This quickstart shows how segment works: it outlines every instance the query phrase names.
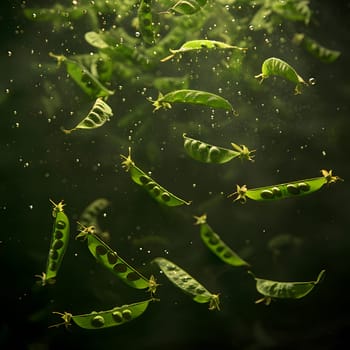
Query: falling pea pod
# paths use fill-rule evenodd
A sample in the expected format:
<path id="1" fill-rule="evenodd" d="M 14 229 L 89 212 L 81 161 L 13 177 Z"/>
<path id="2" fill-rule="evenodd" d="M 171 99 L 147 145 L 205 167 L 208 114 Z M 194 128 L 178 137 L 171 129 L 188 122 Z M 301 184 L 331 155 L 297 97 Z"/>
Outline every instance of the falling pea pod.
<path id="1" fill-rule="evenodd" d="M 161 62 L 165 62 L 173 58 L 174 56 L 182 54 L 186 52 L 193 51 L 197 51 L 205 49 L 213 50 L 216 49 L 236 49 L 244 52 L 248 49 L 247 48 L 243 48 L 236 46 L 230 45 L 220 41 L 201 39 L 197 40 L 193 40 L 185 42 L 179 49 L 170 49 L 171 55 L 168 56 L 162 59 L 161 58 Z"/>
<path id="2" fill-rule="evenodd" d="M 158 202 L 165 205 L 170 206 L 177 206 L 185 204 L 190 205 L 191 203 L 180 198 L 171 193 L 161 186 L 142 170 L 136 166 L 131 157 L 131 149 L 129 146 L 129 153 L 128 157 L 121 155 L 122 160 L 123 158 L 122 166 L 127 170 L 125 171 L 130 171 L 130 174 L 133 181 L 145 189 L 149 194 L 153 198 Z"/>
<path id="3" fill-rule="evenodd" d="M 154 101 L 150 98 L 149 100 L 155 108 L 154 107 L 154 112 L 161 108 L 170 109 L 172 103 L 186 103 L 203 105 L 214 108 L 219 108 L 227 110 L 234 112 L 233 108 L 229 101 L 228 101 L 222 97 L 212 93 L 204 91 L 185 89 L 170 92 L 165 95 L 159 93 L 158 99 Z"/>
<path id="4" fill-rule="evenodd" d="M 201 10 L 202 7 L 206 5 L 207 1 L 208 0 L 179 0 L 168 10 L 164 13 L 168 13 L 180 15 L 191 15 Z"/>
<path id="5" fill-rule="evenodd" d="M 272 299 L 299 299 L 305 296 L 310 293 L 315 286 L 323 279 L 326 270 L 322 270 L 315 281 L 301 282 L 281 282 L 258 278 L 250 271 L 249 272 L 254 278 L 256 282 L 256 287 L 257 291 L 263 295 L 264 297 L 256 301 L 255 303 L 259 303 L 263 302 L 267 305 L 271 304 Z"/>
<path id="6" fill-rule="evenodd" d="M 195 216 L 196 221 L 195 224 L 200 226 L 200 232 L 201 238 L 205 245 L 218 257 L 225 263 L 235 267 L 242 266 L 249 266 L 249 263 L 240 258 L 238 254 L 233 251 L 225 242 L 223 242 L 219 235 L 213 231 L 213 230 L 209 225 L 206 220 L 208 215 L 204 214 L 201 216 Z"/>
<path id="7" fill-rule="evenodd" d="M 152 0 L 141 0 L 138 11 L 138 19 L 139 23 L 140 31 L 142 35 L 143 41 L 150 45 L 154 45 L 155 43 L 156 33 L 155 26 L 151 9 L 152 9 L 151 6 Z"/>
<path id="8" fill-rule="evenodd" d="M 106 311 L 92 312 L 88 314 L 74 315 L 68 312 L 61 313 L 59 312 L 52 312 L 55 314 L 60 315 L 63 320 L 63 322 L 50 326 L 49 328 L 57 327 L 64 324 L 66 328 L 71 325 L 71 321 L 73 321 L 80 327 L 86 329 L 98 329 L 105 328 L 122 325 L 123 324 L 129 322 L 143 314 L 146 310 L 150 302 L 156 300 L 152 298 L 147 300 L 135 303 L 114 308 Z"/>
<path id="9" fill-rule="evenodd" d="M 227 197 L 236 196 L 235 201 L 240 201 L 245 204 L 247 198 L 258 201 L 268 201 L 281 199 L 302 196 L 310 194 L 320 189 L 326 185 L 340 181 L 344 181 L 339 177 L 332 174 L 332 170 L 320 170 L 323 176 L 319 177 L 301 180 L 287 183 L 251 189 L 248 189 L 246 185 L 241 186 L 237 185 L 236 187 L 236 191 Z"/>
<path id="10" fill-rule="evenodd" d="M 194 159 L 201 162 L 208 163 L 216 163 L 220 164 L 225 163 L 233 159 L 238 157 L 242 159 L 246 159 L 252 161 L 254 156 L 250 155 L 255 151 L 251 151 L 244 145 L 238 145 L 234 143 L 231 143 L 233 150 L 217 146 L 212 145 L 199 140 L 188 137 L 184 132 L 183 136 L 184 140 L 184 147 L 188 155 Z"/>
<path id="11" fill-rule="evenodd" d="M 217 309 L 220 310 L 219 305 L 219 294 L 213 294 L 210 292 L 201 284 L 184 270 L 172 262 L 162 257 L 159 257 L 152 260 L 156 263 L 171 282 L 187 294 L 191 295 L 193 300 L 199 303 L 209 303 L 209 310 L 213 310 Z"/>
<path id="12" fill-rule="evenodd" d="M 57 273 L 60 267 L 68 245 L 69 240 L 70 228 L 69 220 L 67 216 L 64 212 L 63 208 L 65 204 L 61 201 L 57 204 L 51 200 L 50 201 L 53 205 L 52 215 L 54 218 L 53 230 L 51 238 L 50 248 L 47 260 L 46 272 L 43 272 L 42 275 L 38 275 L 34 276 L 41 279 L 42 286 L 55 283 Z"/>
<path id="13" fill-rule="evenodd" d="M 148 279 L 131 266 L 123 259 L 95 234 L 93 226 L 87 227 L 82 226 L 81 231 L 76 237 L 76 239 L 82 238 L 87 241 L 88 247 L 91 253 L 96 259 L 99 262 L 129 286 L 138 289 L 148 289 L 152 295 L 154 294 L 158 285 L 155 280 L 154 276 L 152 276 Z"/>
<path id="14" fill-rule="evenodd" d="M 69 134 L 74 131 L 78 129 L 93 129 L 98 128 L 105 124 L 110 118 L 113 114 L 111 107 L 101 98 L 97 98 L 92 108 L 89 112 L 87 116 L 72 129 L 66 129 L 62 127 L 61 129 L 65 134 Z"/>
<path id="15" fill-rule="evenodd" d="M 257 78 L 261 78 L 260 84 L 267 78 L 271 76 L 279 76 L 284 78 L 296 84 L 295 90 L 295 94 L 301 94 L 301 84 L 308 85 L 301 76 L 297 73 L 293 67 L 292 67 L 286 62 L 278 58 L 270 57 L 263 62 L 262 67 L 262 73 L 254 77 Z"/>

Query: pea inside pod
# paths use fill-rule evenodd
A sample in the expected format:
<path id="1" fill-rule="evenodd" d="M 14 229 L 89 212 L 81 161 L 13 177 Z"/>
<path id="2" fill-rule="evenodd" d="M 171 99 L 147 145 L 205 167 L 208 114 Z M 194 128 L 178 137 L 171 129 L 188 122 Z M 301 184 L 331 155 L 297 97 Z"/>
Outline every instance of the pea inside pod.
<path id="1" fill-rule="evenodd" d="M 150 196 L 160 203 L 167 206 L 177 206 L 185 204 L 190 206 L 191 202 L 190 201 L 186 201 L 176 196 L 170 192 L 160 185 L 142 170 L 136 166 L 131 157 L 131 149 L 129 146 L 129 153 L 128 157 L 121 155 L 121 157 L 123 160 L 122 165 L 126 170 L 130 172 L 131 177 L 133 181 L 143 188 L 148 192 Z"/>
<path id="2" fill-rule="evenodd" d="M 50 248 L 47 260 L 46 271 L 41 274 L 43 275 L 34 275 L 41 279 L 42 286 L 44 286 L 48 283 L 50 284 L 54 284 L 56 280 L 56 276 L 60 267 L 68 245 L 69 239 L 70 229 L 70 225 L 69 220 L 67 216 L 64 212 L 64 208 L 65 204 L 61 201 L 57 204 L 50 199 L 53 206 L 52 215 L 54 218 L 53 228 L 51 237 Z"/>
<path id="3" fill-rule="evenodd" d="M 93 226 L 87 227 L 82 226 L 81 231 L 76 237 L 76 239 L 81 239 L 87 240 L 89 250 L 96 259 L 99 262 L 129 286 L 138 289 L 146 289 L 151 292 L 152 296 L 155 292 L 158 285 L 155 280 L 154 276 L 152 276 L 148 279 L 131 266 L 114 251 L 99 237 L 95 233 Z"/>
<path id="4" fill-rule="evenodd" d="M 326 185 L 339 181 L 343 181 L 341 178 L 332 174 L 332 170 L 327 171 L 323 169 L 320 173 L 324 176 L 280 184 L 250 189 L 248 189 L 246 185 L 241 186 L 237 185 L 236 187 L 236 191 L 227 197 L 236 196 L 235 201 L 240 201 L 244 204 L 248 198 L 257 201 L 269 201 L 302 196 L 310 194 L 320 189 Z"/>
<path id="5" fill-rule="evenodd" d="M 50 328 L 57 327 L 65 324 L 66 328 L 71 325 L 71 321 L 73 321 L 80 327 L 86 329 L 98 329 L 111 327 L 118 326 L 131 321 L 140 316 L 145 312 L 150 302 L 156 300 L 152 298 L 147 300 L 127 305 L 119 306 L 109 310 L 105 311 L 92 312 L 88 314 L 74 315 L 68 312 L 61 313 L 59 312 L 53 312 L 62 317 L 63 322 L 50 326 Z"/>
<path id="6" fill-rule="evenodd" d="M 242 266 L 249 266 L 249 264 L 245 261 L 236 253 L 222 240 L 218 234 L 214 232 L 207 222 L 207 214 L 202 215 L 193 217 L 196 219 L 195 225 L 200 225 L 200 235 L 202 240 L 207 247 L 219 258 L 225 263 L 235 267 Z"/>
<path id="7" fill-rule="evenodd" d="M 177 265 L 167 259 L 162 257 L 159 257 L 153 260 L 156 263 L 171 282 L 187 294 L 191 295 L 193 300 L 199 303 L 209 303 L 209 310 L 219 309 L 219 294 L 213 294 L 207 290 L 204 286 L 195 279 L 184 270 Z"/>
<path id="8" fill-rule="evenodd" d="M 269 305 L 273 299 L 277 298 L 282 299 L 298 299 L 302 298 L 311 292 L 314 287 L 323 279 L 326 270 L 322 270 L 315 281 L 301 282 L 281 282 L 258 278 L 250 271 L 249 272 L 254 278 L 256 282 L 256 287 L 257 291 L 263 295 L 264 297 L 256 301 L 257 304 L 263 302 L 267 305 Z"/>
<path id="9" fill-rule="evenodd" d="M 187 154 L 192 158 L 198 161 L 206 163 L 213 163 L 222 164 L 227 162 L 235 158 L 248 159 L 246 160 L 253 161 L 254 156 L 250 154 L 256 151 L 254 150 L 250 151 L 245 145 L 238 145 L 234 143 L 231 143 L 233 150 L 209 144 L 199 140 L 188 137 L 184 132 L 183 136 L 184 140 L 184 147 Z"/>

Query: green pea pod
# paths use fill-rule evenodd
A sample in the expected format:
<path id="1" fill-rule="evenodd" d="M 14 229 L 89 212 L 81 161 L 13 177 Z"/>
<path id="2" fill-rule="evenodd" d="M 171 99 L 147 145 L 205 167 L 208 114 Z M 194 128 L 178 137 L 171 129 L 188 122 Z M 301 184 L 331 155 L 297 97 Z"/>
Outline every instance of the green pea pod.
<path id="1" fill-rule="evenodd" d="M 98 128 L 105 124 L 110 118 L 113 114 L 111 107 L 101 98 L 97 98 L 92 108 L 89 112 L 87 116 L 72 129 L 66 129 L 62 127 L 61 129 L 65 134 L 69 134 L 73 131 L 80 129 L 93 129 Z"/>
<path id="2" fill-rule="evenodd" d="M 109 47 L 109 45 L 105 42 L 100 34 L 93 31 L 91 31 L 85 33 L 84 37 L 87 42 L 88 43 L 92 46 L 99 49 L 105 49 Z"/>
<path id="3" fill-rule="evenodd" d="M 337 181 L 343 181 L 340 177 L 332 175 L 332 170 L 320 170 L 323 176 L 319 177 L 302 180 L 281 184 L 251 189 L 247 189 L 246 185 L 241 186 L 237 185 L 236 190 L 237 191 L 227 196 L 229 197 L 237 195 L 234 201 L 240 200 L 244 204 L 247 198 L 258 201 L 268 201 L 281 199 L 302 196 L 310 194 L 322 188 L 323 186 L 328 185 Z"/>
<path id="4" fill-rule="evenodd" d="M 316 281 L 300 282 L 281 282 L 268 280 L 255 277 L 253 273 L 249 271 L 256 281 L 256 287 L 257 291 L 263 295 L 264 297 L 256 301 L 257 304 L 263 302 L 267 305 L 271 304 L 272 299 L 299 299 L 305 296 L 310 293 L 315 286 L 323 279 L 326 270 L 322 270 L 319 274 Z"/>
<path id="5" fill-rule="evenodd" d="M 295 90 L 295 94 L 301 94 L 301 84 L 308 85 L 301 76 L 299 76 L 297 72 L 289 64 L 282 60 L 278 58 L 271 57 L 265 60 L 262 65 L 262 73 L 254 77 L 257 78 L 261 78 L 260 84 L 265 79 L 271 76 L 279 76 L 284 78 L 296 84 Z"/>
<path id="6" fill-rule="evenodd" d="M 168 13 L 180 15 L 191 15 L 196 13 L 201 10 L 202 7 L 206 5 L 207 1 L 208 0 L 180 0 L 174 4 L 166 13 Z"/>
<path id="7" fill-rule="evenodd" d="M 114 94 L 114 91 L 109 90 L 85 67 L 81 63 L 66 57 L 62 55 L 56 55 L 50 52 L 49 55 L 57 60 L 59 64 L 63 62 L 65 63 L 67 72 L 70 76 L 85 93 L 89 96 L 94 98 L 101 97 L 106 97 Z"/>
<path id="8" fill-rule="evenodd" d="M 158 99 L 154 102 L 151 98 L 149 100 L 155 108 L 154 107 L 154 112 L 155 111 L 161 108 L 167 109 L 171 109 L 171 103 L 186 103 L 203 105 L 214 108 L 219 108 L 227 110 L 234 112 L 232 105 L 225 99 L 215 94 L 204 91 L 185 89 L 170 92 L 165 95 L 159 93 Z"/>
<path id="9" fill-rule="evenodd" d="M 255 150 L 251 151 L 244 145 L 238 145 L 234 143 L 231 143 L 233 150 L 208 144 L 202 141 L 187 137 L 185 133 L 183 134 L 184 142 L 184 147 L 188 155 L 194 159 L 201 162 L 208 163 L 216 163 L 220 164 L 225 163 L 233 159 L 238 157 L 242 159 L 246 159 L 252 161 L 254 156 L 250 156 Z"/>
<path id="10" fill-rule="evenodd" d="M 248 263 L 238 256 L 238 254 L 233 251 L 226 243 L 222 241 L 219 235 L 213 231 L 206 221 L 208 215 L 204 214 L 201 216 L 195 216 L 196 221 L 195 225 L 200 225 L 200 232 L 201 238 L 205 245 L 218 257 L 224 262 L 232 266 L 238 267 L 239 266 L 249 266 L 249 263 Z"/>
<path id="11" fill-rule="evenodd" d="M 192 296 L 193 300 L 199 303 L 209 303 L 209 310 L 213 310 L 217 309 L 220 310 L 219 305 L 219 295 L 210 293 L 206 288 L 195 279 L 191 276 L 188 273 L 172 262 L 162 257 L 159 257 L 152 260 L 156 263 L 171 282 L 186 293 Z"/>
<path id="12" fill-rule="evenodd" d="M 100 311 L 98 312 L 94 311 L 88 314 L 77 315 L 73 315 L 67 312 L 62 313 L 58 312 L 52 312 L 55 314 L 60 315 L 63 320 L 63 322 L 51 326 L 48 328 L 57 327 L 64 324 L 67 327 L 71 325 L 71 319 L 80 327 L 86 329 L 96 329 L 105 328 L 122 325 L 123 324 L 129 322 L 143 314 L 146 310 L 150 302 L 156 300 L 152 298 L 147 300 L 131 304 L 118 307 L 105 311 Z"/>
<path id="13" fill-rule="evenodd" d="M 190 206 L 191 202 L 186 201 L 176 196 L 168 191 L 156 182 L 148 175 L 143 171 L 137 167 L 131 158 L 131 149 L 129 146 L 129 153 L 128 157 L 121 155 L 123 160 L 122 165 L 126 170 L 126 171 L 130 171 L 130 174 L 133 181 L 145 189 L 149 194 L 153 198 L 160 203 L 169 206 L 177 206 L 185 204 Z"/>
<path id="14" fill-rule="evenodd" d="M 163 62 L 167 61 L 171 59 L 176 55 L 184 53 L 190 51 L 196 51 L 206 49 L 212 50 L 215 49 L 235 49 L 240 50 L 245 52 L 248 48 L 242 48 L 237 46 L 233 46 L 225 43 L 223 42 L 212 40 L 201 39 L 199 40 L 193 40 L 185 42 L 179 49 L 170 49 L 171 55 L 168 56 L 160 60 Z"/>
<path id="15" fill-rule="evenodd" d="M 154 45 L 155 43 L 156 33 L 155 26 L 151 9 L 151 5 L 152 1 L 150 0 L 141 0 L 138 11 L 138 16 L 140 32 L 141 32 L 143 41 L 150 45 Z"/>
<path id="16" fill-rule="evenodd" d="M 302 33 L 296 33 L 294 36 L 293 41 L 295 44 L 300 45 L 308 52 L 321 61 L 325 63 L 331 63 L 335 61 L 340 56 L 341 52 L 336 50 L 331 50 L 319 44 L 318 42 Z"/>
<path id="17" fill-rule="evenodd" d="M 61 201 L 57 204 L 50 200 L 53 205 L 52 215 L 54 218 L 53 230 L 51 238 L 50 248 L 47 261 L 46 272 L 43 272 L 42 275 L 38 275 L 34 276 L 41 279 L 42 286 L 44 286 L 48 283 L 53 285 L 55 282 L 57 273 L 60 267 L 68 245 L 69 240 L 70 228 L 69 220 L 65 213 L 63 208 L 65 204 Z"/>
<path id="18" fill-rule="evenodd" d="M 148 289 L 151 293 L 151 295 L 154 294 L 158 285 L 152 275 L 149 280 L 131 266 L 124 260 L 104 242 L 96 234 L 93 226 L 86 227 L 82 226 L 81 231 L 76 237 L 76 239 L 82 238 L 87 240 L 88 247 L 91 253 L 96 259 L 99 262 L 129 286 L 138 289 Z"/>

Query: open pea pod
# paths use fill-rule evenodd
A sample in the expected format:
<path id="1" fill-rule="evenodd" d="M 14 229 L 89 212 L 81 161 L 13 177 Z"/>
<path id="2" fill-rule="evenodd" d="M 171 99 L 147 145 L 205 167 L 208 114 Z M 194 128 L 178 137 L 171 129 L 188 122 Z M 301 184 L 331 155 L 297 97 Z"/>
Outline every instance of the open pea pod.
<path id="1" fill-rule="evenodd" d="M 267 78 L 271 76 L 279 76 L 284 78 L 296 84 L 295 89 L 295 94 L 301 94 L 301 84 L 308 85 L 301 76 L 297 73 L 295 69 L 286 62 L 278 58 L 270 57 L 263 62 L 262 67 L 262 72 L 254 77 L 257 78 L 261 78 L 260 84 Z"/>
<path id="2" fill-rule="evenodd" d="M 211 50 L 220 49 L 235 49 L 240 50 L 245 52 L 248 48 L 243 48 L 236 46 L 230 45 L 223 42 L 212 40 L 201 39 L 197 40 L 193 40 L 185 42 L 179 49 L 170 49 L 171 55 L 168 56 L 162 59 L 161 58 L 161 62 L 164 62 L 169 60 L 173 58 L 174 56 L 182 54 L 186 52 L 193 51 L 197 51 L 205 49 Z"/>
<path id="3" fill-rule="evenodd" d="M 213 310 L 217 309 L 220 310 L 219 305 L 219 294 L 213 294 L 210 292 L 201 284 L 184 270 L 172 262 L 163 257 L 159 257 L 152 260 L 156 263 L 171 282 L 187 294 L 191 295 L 193 300 L 199 303 L 209 303 L 209 310 Z"/>
<path id="4" fill-rule="evenodd" d="M 214 232 L 207 222 L 207 215 L 203 214 L 202 216 L 195 216 L 196 221 L 195 224 L 200 226 L 200 235 L 202 240 L 207 247 L 220 259 L 227 264 L 235 267 L 242 266 L 249 266 L 249 264 L 244 260 L 236 253 L 222 240 L 218 234 Z"/>
<path id="5" fill-rule="evenodd" d="M 87 241 L 88 247 L 91 253 L 96 259 L 100 263 L 129 286 L 138 289 L 148 289 L 151 293 L 151 295 L 154 294 L 158 285 L 153 276 L 148 279 L 131 266 L 114 251 L 99 237 L 96 234 L 93 226 L 86 227 L 82 226 L 81 232 L 76 237 L 76 239 L 82 238 Z"/>
<path id="6" fill-rule="evenodd" d="M 154 112 L 155 111 L 161 108 L 170 109 L 172 103 L 185 103 L 202 105 L 213 108 L 219 108 L 227 110 L 234 112 L 233 108 L 230 102 L 222 97 L 212 93 L 204 91 L 187 89 L 183 89 L 170 92 L 165 95 L 159 93 L 158 99 L 154 101 L 150 98 L 149 100 L 155 108 L 154 107 Z"/>
<path id="7" fill-rule="evenodd" d="M 50 328 L 57 327 L 61 325 L 65 325 L 67 327 L 71 325 L 71 321 L 73 321 L 80 327 L 86 329 L 98 329 L 111 327 L 118 326 L 131 321 L 143 314 L 146 310 L 150 302 L 156 299 L 151 298 L 147 300 L 127 305 L 120 306 L 106 311 L 94 311 L 88 314 L 74 315 L 70 313 L 66 312 L 62 313 L 58 312 L 53 313 L 60 315 L 63 320 L 63 322 L 50 326 Z"/>
<path id="8" fill-rule="evenodd" d="M 131 177 L 133 181 L 145 189 L 149 194 L 153 198 L 158 202 L 165 205 L 170 206 L 177 206 L 185 204 L 190 205 L 191 203 L 180 198 L 171 193 L 164 188 L 152 179 L 152 178 L 139 168 L 137 167 L 131 158 L 131 149 L 129 146 L 129 153 L 128 157 L 121 155 L 123 160 L 122 165 L 126 170 L 130 172 Z"/>
<path id="9" fill-rule="evenodd" d="M 233 159 L 238 157 L 242 159 L 246 159 L 252 161 L 254 156 L 250 154 L 256 151 L 251 151 L 244 145 L 238 145 L 234 143 L 231 143 L 233 150 L 217 146 L 212 145 L 199 140 L 188 137 L 184 132 L 183 136 L 184 140 L 184 147 L 188 155 L 194 159 L 201 162 L 208 163 L 215 163 L 220 164 L 225 163 Z"/>
<path id="10" fill-rule="evenodd" d="M 62 127 L 61 129 L 65 134 L 69 134 L 74 131 L 80 129 L 93 129 L 98 128 L 105 124 L 110 118 L 113 114 L 111 107 L 101 98 L 97 98 L 92 108 L 84 119 L 80 122 L 72 129 L 66 129 Z"/>
<path id="11" fill-rule="evenodd" d="M 51 200 L 50 201 L 53 205 L 52 216 L 54 217 L 54 221 L 52 233 L 51 237 L 50 248 L 47 260 L 46 271 L 39 275 L 34 276 L 40 278 L 42 287 L 48 284 L 54 284 L 56 280 L 56 276 L 60 267 L 68 245 L 70 232 L 70 225 L 69 220 L 67 216 L 64 212 L 63 208 L 65 204 L 61 201 L 57 204 Z"/>
<path id="12" fill-rule="evenodd" d="M 264 297 L 256 301 L 257 304 L 263 302 L 267 305 L 269 305 L 273 299 L 299 299 L 305 296 L 310 293 L 315 286 L 323 279 L 326 270 L 322 270 L 315 281 L 301 282 L 281 282 L 258 278 L 250 271 L 249 272 L 254 278 L 256 282 L 256 287 L 257 291 L 263 295 Z"/>
<path id="13" fill-rule="evenodd" d="M 58 64 L 65 63 L 67 72 L 70 76 L 85 93 L 89 96 L 94 98 L 101 97 L 107 97 L 114 94 L 114 92 L 105 87 L 90 71 L 79 62 L 66 57 L 63 55 L 56 55 L 50 52 L 49 55 L 57 60 Z"/>
<path id="14" fill-rule="evenodd" d="M 332 174 L 332 170 L 320 170 L 323 176 L 280 184 L 256 188 L 252 189 L 248 189 L 246 185 L 241 186 L 237 185 L 236 187 L 236 191 L 227 197 L 236 196 L 235 201 L 239 200 L 244 204 L 248 198 L 257 201 L 269 201 L 302 196 L 310 194 L 320 189 L 326 185 L 340 181 L 344 181 L 339 177 Z"/>

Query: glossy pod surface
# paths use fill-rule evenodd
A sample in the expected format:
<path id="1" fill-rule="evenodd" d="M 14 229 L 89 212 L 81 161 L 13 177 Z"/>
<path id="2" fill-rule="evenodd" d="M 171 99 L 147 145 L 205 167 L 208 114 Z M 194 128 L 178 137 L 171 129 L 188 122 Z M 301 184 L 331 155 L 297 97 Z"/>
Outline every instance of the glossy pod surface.
<path id="1" fill-rule="evenodd" d="M 224 242 L 222 240 L 218 234 L 214 232 L 212 228 L 208 224 L 206 221 L 207 217 L 205 213 L 204 215 L 200 216 L 199 217 L 195 216 L 196 221 L 195 225 L 200 225 L 200 235 L 202 240 L 207 247 L 220 259 L 227 264 L 235 267 L 242 266 L 249 266 L 249 264 L 245 261 L 236 253 Z"/>
<path id="2" fill-rule="evenodd" d="M 258 292 L 265 296 L 259 300 L 255 303 L 264 302 L 268 305 L 272 301 L 270 300 L 275 298 L 286 299 L 299 299 L 305 296 L 311 292 L 315 285 L 317 285 L 323 278 L 326 270 L 322 270 L 315 281 L 301 282 L 281 282 L 258 278 L 251 273 L 256 281 L 256 288 Z"/>
<path id="3" fill-rule="evenodd" d="M 184 200 L 171 193 L 152 179 L 152 178 L 139 168 L 135 164 L 131 158 L 131 150 L 129 147 L 129 153 L 128 157 L 121 155 L 123 160 L 122 165 L 126 170 L 130 172 L 131 177 L 133 181 L 145 189 L 149 194 L 153 198 L 158 202 L 167 206 L 177 206 L 185 204 L 188 205 L 191 203 Z"/>
<path id="4" fill-rule="evenodd" d="M 129 286 L 138 289 L 147 289 L 153 294 L 156 290 L 157 285 L 152 275 L 150 279 L 148 279 L 131 266 L 114 251 L 94 233 L 94 228 L 90 226 L 91 227 L 84 227 L 76 238 L 80 238 L 87 239 L 88 247 L 91 253 L 96 259 L 99 262 Z"/>
<path id="5" fill-rule="evenodd" d="M 341 180 L 343 180 L 337 176 L 332 175 L 332 170 L 329 171 L 325 170 L 320 170 L 323 176 L 314 178 L 307 179 L 281 184 L 250 189 L 247 188 L 246 185 L 241 186 L 237 185 L 237 191 L 228 196 L 230 197 L 236 195 L 235 201 L 239 200 L 245 204 L 247 198 L 258 201 L 268 201 L 281 199 L 302 196 L 312 193 L 320 189 L 325 185 Z"/>
<path id="6" fill-rule="evenodd" d="M 199 140 L 194 139 L 187 136 L 183 133 L 184 143 L 184 147 L 188 155 L 194 159 L 201 162 L 208 163 L 215 163 L 220 164 L 225 163 L 233 159 L 238 157 L 242 159 L 246 159 L 252 161 L 253 156 L 249 155 L 255 151 L 251 151 L 244 145 L 239 145 L 232 143 L 232 150 L 217 146 L 212 145 Z"/>
<path id="7" fill-rule="evenodd" d="M 186 293 L 192 296 L 193 300 L 199 303 L 209 303 L 209 310 L 219 309 L 219 295 L 213 294 L 209 292 L 206 288 L 184 270 L 172 262 L 162 257 L 159 257 L 153 260 L 157 263 L 160 268 L 170 281 L 179 288 Z"/>

